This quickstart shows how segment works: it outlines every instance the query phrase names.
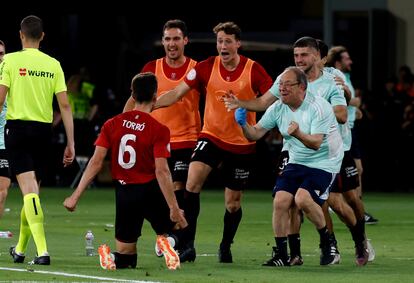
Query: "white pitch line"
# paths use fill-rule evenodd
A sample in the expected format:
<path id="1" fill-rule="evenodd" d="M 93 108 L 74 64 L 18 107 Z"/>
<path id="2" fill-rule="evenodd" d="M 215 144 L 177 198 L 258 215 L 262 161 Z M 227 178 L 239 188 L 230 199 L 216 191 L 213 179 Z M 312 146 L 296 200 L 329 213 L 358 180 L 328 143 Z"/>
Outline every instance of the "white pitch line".
<path id="1" fill-rule="evenodd" d="M 4 270 L 22 272 L 31 272 L 45 274 L 60 275 L 58 276 L 75 277 L 80 278 L 93 279 L 107 281 L 125 282 L 142 283 L 162 283 L 158 281 L 146 281 L 134 280 L 122 279 L 105 277 L 95 276 L 84 275 L 80 274 L 76 274 L 61 272 L 57 272 L 38 270 L 34 270 L 22 269 L 14 268 L 0 267 L 0 270 Z"/>
<path id="2" fill-rule="evenodd" d="M 203 257 L 215 257 L 219 255 L 217 254 L 209 254 L 205 253 L 203 254 L 197 254 L 198 257 L 202 256 Z"/>

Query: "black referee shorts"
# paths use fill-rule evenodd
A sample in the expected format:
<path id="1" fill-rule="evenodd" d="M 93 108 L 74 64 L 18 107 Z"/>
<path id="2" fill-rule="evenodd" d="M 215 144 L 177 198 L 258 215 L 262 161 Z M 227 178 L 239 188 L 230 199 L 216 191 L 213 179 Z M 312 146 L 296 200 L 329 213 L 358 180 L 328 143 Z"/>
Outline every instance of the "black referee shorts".
<path id="1" fill-rule="evenodd" d="M 48 158 L 50 154 L 52 134 L 52 128 L 50 123 L 44 123 L 31 121 L 13 120 L 8 120 L 6 124 L 5 139 L 5 143 L 12 175 L 16 175 L 35 170 L 38 182 L 42 179 L 46 171 Z"/>

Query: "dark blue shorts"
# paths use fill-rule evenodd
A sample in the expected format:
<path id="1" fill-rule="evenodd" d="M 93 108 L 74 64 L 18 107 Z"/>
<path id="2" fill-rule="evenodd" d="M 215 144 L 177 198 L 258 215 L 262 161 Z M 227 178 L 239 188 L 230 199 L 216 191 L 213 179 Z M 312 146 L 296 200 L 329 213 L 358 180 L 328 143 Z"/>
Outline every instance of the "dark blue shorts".
<path id="1" fill-rule="evenodd" d="M 285 191 L 295 195 L 299 188 L 306 189 L 311 195 L 315 202 L 321 205 L 326 201 L 329 195 L 329 192 L 337 174 L 333 173 L 330 173 L 320 169 L 311 168 L 303 165 L 295 164 L 287 164 L 287 165 L 278 178 L 275 186 L 273 190 L 273 197 L 277 191 Z"/>

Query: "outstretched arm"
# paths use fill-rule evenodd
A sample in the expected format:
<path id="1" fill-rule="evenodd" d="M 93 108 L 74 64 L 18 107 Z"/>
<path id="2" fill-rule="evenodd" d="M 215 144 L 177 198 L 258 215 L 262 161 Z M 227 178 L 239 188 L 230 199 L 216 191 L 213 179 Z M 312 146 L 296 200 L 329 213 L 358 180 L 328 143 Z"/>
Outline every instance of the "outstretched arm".
<path id="1" fill-rule="evenodd" d="M 236 122 L 242 127 L 243 133 L 246 138 L 251 141 L 255 141 L 259 139 L 264 136 L 264 135 L 268 130 L 262 127 L 258 124 L 257 124 L 253 126 L 250 125 L 246 122 L 247 110 L 243 108 L 237 108 L 234 114 Z"/>
<path id="2" fill-rule="evenodd" d="M 268 131 L 267 129 L 263 128 L 258 124 L 252 126 L 248 124 L 244 125 L 246 126 L 242 126 L 243 133 L 246 138 L 251 141 L 256 141 L 258 140 L 265 135 Z"/>
<path id="3" fill-rule="evenodd" d="M 158 97 L 155 106 L 154 104 L 154 109 L 170 106 L 172 104 L 176 102 L 186 94 L 191 89 L 186 82 L 183 81 L 173 89 L 163 94 Z"/>
<path id="4" fill-rule="evenodd" d="M 269 91 L 268 91 L 261 96 L 259 97 L 254 98 L 250 100 L 242 100 L 238 99 L 231 91 L 227 93 L 226 94 L 223 98 L 227 111 L 230 111 L 237 108 L 244 108 L 250 111 L 258 112 L 260 111 L 264 111 L 273 103 L 278 99 Z"/>
<path id="5" fill-rule="evenodd" d="M 100 146 L 96 146 L 95 151 L 86 168 L 77 187 L 70 197 L 66 198 L 63 204 L 67 210 L 72 212 L 75 211 L 77 204 L 83 193 L 87 188 L 101 169 L 106 155 L 108 150 L 105 148 Z"/>

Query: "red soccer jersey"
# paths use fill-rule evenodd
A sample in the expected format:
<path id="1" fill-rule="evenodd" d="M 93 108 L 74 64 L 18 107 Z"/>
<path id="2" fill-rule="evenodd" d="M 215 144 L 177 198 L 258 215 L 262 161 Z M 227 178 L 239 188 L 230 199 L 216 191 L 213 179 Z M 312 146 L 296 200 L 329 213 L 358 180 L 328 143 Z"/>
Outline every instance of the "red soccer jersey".
<path id="1" fill-rule="evenodd" d="M 157 121 L 147 113 L 135 110 L 117 115 L 105 122 L 97 139 L 94 145 L 106 148 L 111 151 L 111 168 L 112 178 L 123 184 L 139 184 L 146 183 L 156 178 L 155 171 L 155 158 L 168 158 L 170 155 L 170 144 L 169 146 L 170 136 L 169 129 Z"/>

